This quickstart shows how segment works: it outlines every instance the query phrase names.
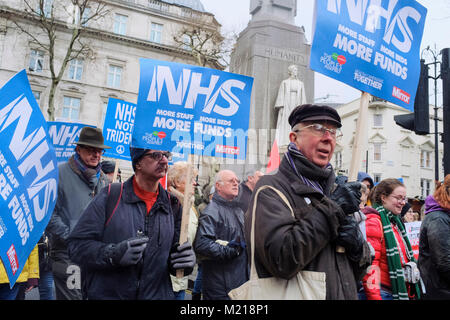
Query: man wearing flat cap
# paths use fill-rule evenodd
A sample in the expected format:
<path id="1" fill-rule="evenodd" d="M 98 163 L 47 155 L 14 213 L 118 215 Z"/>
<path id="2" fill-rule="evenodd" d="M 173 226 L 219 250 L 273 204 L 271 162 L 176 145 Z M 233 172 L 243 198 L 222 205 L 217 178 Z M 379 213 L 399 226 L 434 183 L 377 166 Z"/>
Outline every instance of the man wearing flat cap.
<path id="1" fill-rule="evenodd" d="M 67 239 L 70 233 L 74 228 L 81 216 L 84 209 L 101 189 L 108 184 L 108 179 L 101 169 L 100 161 L 104 150 L 111 147 L 105 145 L 101 129 L 90 127 L 84 127 L 80 133 L 79 139 L 76 143 L 75 154 L 68 161 L 59 165 L 59 177 L 57 201 L 50 221 L 46 229 L 48 233 L 50 246 L 50 256 L 52 263 L 52 271 L 54 277 L 56 300 L 81 300 L 81 287 L 79 279 L 79 268 L 69 259 L 67 249 Z M 73 283 L 70 279 L 74 279 Z"/>
<path id="2" fill-rule="evenodd" d="M 260 278 L 271 277 L 290 279 L 299 272 L 305 270 L 325 274 L 325 290 L 323 297 L 330 300 L 343 299 L 357 299 L 357 284 L 370 262 L 370 251 L 355 221 L 350 215 L 359 209 L 360 195 L 360 182 L 350 183 L 334 188 L 335 176 L 330 161 L 333 154 L 337 139 L 340 135 L 341 120 L 336 110 L 330 107 L 306 104 L 295 107 L 288 119 L 291 130 L 289 137 L 290 143 L 276 174 L 262 176 L 256 185 L 245 219 L 245 233 L 249 256 L 251 247 L 250 234 L 253 208 L 256 202 L 255 237 L 255 266 Z M 272 187 L 283 193 L 289 205 L 271 188 L 266 188 L 257 193 L 264 186 Z"/>
<path id="3" fill-rule="evenodd" d="M 168 164 L 172 157 L 170 152 L 130 147 L 130 153 L 134 175 L 123 183 L 112 184 L 109 188 L 104 188 L 86 209 L 68 240 L 70 258 L 81 266 L 86 278 L 84 290 L 86 299 L 95 300 L 166 300 L 175 298 L 169 274 L 175 275 L 177 269 L 184 269 L 184 275 L 191 273 L 195 264 L 195 254 L 189 242 L 179 245 L 180 226 L 182 211 L 181 204 L 174 195 L 170 195 L 158 181 L 167 174 Z"/>

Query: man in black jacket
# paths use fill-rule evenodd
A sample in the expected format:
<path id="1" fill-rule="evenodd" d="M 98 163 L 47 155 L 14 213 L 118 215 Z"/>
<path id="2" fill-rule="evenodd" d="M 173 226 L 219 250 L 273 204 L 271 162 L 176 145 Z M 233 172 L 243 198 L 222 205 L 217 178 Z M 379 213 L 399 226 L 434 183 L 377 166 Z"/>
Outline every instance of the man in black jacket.
<path id="1" fill-rule="evenodd" d="M 136 148 L 129 148 L 135 174 L 122 185 L 113 184 L 110 191 L 105 187 L 89 205 L 68 239 L 70 259 L 81 265 L 83 273 L 86 277 L 84 292 L 86 298 L 95 300 L 104 299 L 138 300 L 175 299 L 169 274 L 175 274 L 176 269 L 185 269 L 185 276 L 191 272 L 195 264 L 195 255 L 189 243 L 179 244 L 180 224 L 182 208 L 174 196 L 170 196 L 158 181 L 167 174 L 170 152 Z M 120 191 L 119 195 L 112 198 L 113 191 L 118 186 Z M 109 213 L 109 203 L 115 204 Z"/>
<path id="2" fill-rule="evenodd" d="M 238 203 L 239 207 L 243 210 L 244 214 L 247 211 L 253 191 L 256 184 L 260 177 L 264 175 L 261 171 L 257 170 L 251 170 L 244 176 L 246 177 L 244 181 L 239 185 L 239 190 Z"/>
<path id="3" fill-rule="evenodd" d="M 203 296 L 205 300 L 229 300 L 228 292 L 233 289 L 239 286 L 248 280 L 248 275 L 247 256 L 245 248 L 243 223 L 244 219 L 243 211 L 238 207 L 237 199 L 239 188 L 239 181 L 234 172 L 228 170 L 224 170 L 217 173 L 215 185 L 215 192 L 210 203 L 200 216 L 194 248 L 195 252 L 205 258 L 202 262 L 203 269 L 202 288 Z"/>
<path id="4" fill-rule="evenodd" d="M 265 189 L 259 193 L 256 208 L 255 231 L 255 266 L 260 278 L 275 277 L 289 280 L 302 270 L 326 273 L 326 299 L 357 299 L 357 282 L 364 273 L 365 269 L 370 263 L 370 251 L 355 221 L 350 215 L 359 209 L 360 195 L 360 182 L 355 182 L 339 186 L 333 191 L 335 178 L 332 167 L 329 162 L 332 157 L 341 124 L 340 118 L 336 110 L 327 106 L 303 105 L 295 108 L 289 117 L 291 132 L 289 136 L 291 142 L 276 174 L 263 176 L 256 185 L 255 190 L 264 185 L 270 185 L 284 194 L 294 211 L 293 213 L 278 195 L 272 189 Z M 256 200 L 253 196 L 251 203 L 245 217 L 245 232 L 249 253 L 252 211 Z"/>

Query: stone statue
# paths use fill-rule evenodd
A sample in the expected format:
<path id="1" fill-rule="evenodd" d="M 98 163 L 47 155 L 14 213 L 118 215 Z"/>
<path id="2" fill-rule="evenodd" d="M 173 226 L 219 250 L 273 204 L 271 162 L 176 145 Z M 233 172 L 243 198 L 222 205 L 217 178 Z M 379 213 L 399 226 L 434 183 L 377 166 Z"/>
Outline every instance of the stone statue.
<path id="1" fill-rule="evenodd" d="M 306 103 L 306 95 L 303 82 L 298 79 L 298 69 L 296 65 L 290 65 L 288 68 L 289 77 L 281 82 L 275 104 L 275 110 L 278 110 L 278 115 L 276 129 L 276 136 L 278 147 L 286 146 L 290 143 L 289 138 L 289 134 L 291 130 L 288 120 L 291 111 L 297 106 Z"/>

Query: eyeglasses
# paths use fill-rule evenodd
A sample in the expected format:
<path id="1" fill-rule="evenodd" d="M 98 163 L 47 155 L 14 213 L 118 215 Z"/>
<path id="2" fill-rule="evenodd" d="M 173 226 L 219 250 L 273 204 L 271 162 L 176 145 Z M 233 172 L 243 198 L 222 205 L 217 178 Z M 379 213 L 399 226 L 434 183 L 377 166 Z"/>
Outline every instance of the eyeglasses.
<path id="1" fill-rule="evenodd" d="M 82 148 L 86 150 L 88 153 L 93 154 L 98 154 L 103 155 L 105 152 L 105 150 L 103 149 L 87 146 L 82 146 Z"/>
<path id="2" fill-rule="evenodd" d="M 321 137 L 325 135 L 327 131 L 328 132 L 329 132 L 331 137 L 335 139 L 338 138 L 342 137 L 342 133 L 340 129 L 338 128 L 334 129 L 330 129 L 321 124 L 317 123 L 313 123 L 315 124 L 312 124 L 296 130 L 293 132 L 300 132 L 300 131 L 308 128 L 312 128 L 311 132 L 316 135 Z"/>
<path id="3" fill-rule="evenodd" d="M 405 202 L 406 204 L 407 200 L 406 197 L 399 196 L 395 196 L 391 195 L 393 198 L 397 200 L 397 202 Z"/>
<path id="4" fill-rule="evenodd" d="M 168 161 L 170 161 L 172 160 L 172 156 L 171 152 L 167 151 L 154 151 L 156 152 L 147 153 L 142 156 L 145 157 L 147 156 L 151 158 L 156 161 L 160 161 L 163 157 L 164 156 L 166 157 Z"/>
<path id="5" fill-rule="evenodd" d="M 234 183 L 239 184 L 240 182 L 240 180 L 236 178 L 232 178 L 234 179 L 224 180 L 223 180 L 224 182 L 233 184 Z"/>

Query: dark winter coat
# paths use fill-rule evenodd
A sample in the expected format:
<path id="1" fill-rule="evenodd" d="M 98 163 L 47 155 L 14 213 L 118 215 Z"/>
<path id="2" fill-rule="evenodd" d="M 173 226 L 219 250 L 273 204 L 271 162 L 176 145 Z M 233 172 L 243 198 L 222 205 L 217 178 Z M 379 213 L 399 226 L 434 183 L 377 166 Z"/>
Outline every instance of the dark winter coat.
<path id="1" fill-rule="evenodd" d="M 76 167 L 69 164 L 70 160 L 63 163 L 58 166 L 59 171 L 58 194 L 55 208 L 49 223 L 46 229 L 46 233 L 49 237 L 50 255 L 53 260 L 65 260 L 68 258 L 67 253 L 67 246 L 66 241 L 70 233 L 74 228 L 81 216 L 84 210 L 98 192 L 109 183 L 105 174 L 101 171 L 99 180 L 95 187 L 91 188 L 89 184 Z"/>
<path id="2" fill-rule="evenodd" d="M 280 164 L 279 171 L 274 175 L 266 175 L 260 178 L 255 187 L 255 191 L 263 185 L 269 185 L 276 188 L 286 196 L 294 211 L 295 219 L 292 215 L 290 210 L 279 196 L 272 189 L 265 189 L 259 193 L 257 203 L 255 227 L 255 264 L 259 277 L 277 277 L 289 280 L 301 270 L 306 270 L 326 273 L 326 299 L 357 299 L 357 281 L 362 278 L 369 259 L 369 250 L 365 243 L 365 253 L 361 261 L 351 262 L 345 253 L 337 253 L 335 241 L 338 234 L 339 221 L 337 216 L 344 214 L 340 208 L 325 195 L 306 185 L 295 173 L 285 156 Z M 245 216 L 245 227 L 247 250 L 250 255 L 250 238 L 252 211 L 255 200 L 254 193 L 248 210 Z M 334 174 L 328 178 L 327 184 L 334 182 Z M 327 185 L 326 190 L 332 189 Z"/>
<path id="3" fill-rule="evenodd" d="M 426 289 L 426 293 L 423 299 L 444 300 L 450 300 L 450 210 L 442 209 L 432 196 L 426 198 L 425 207 L 425 211 L 426 215 L 421 225 L 419 245 L 419 255 L 418 264 L 422 279 Z"/>
<path id="4" fill-rule="evenodd" d="M 244 182 L 240 184 L 239 189 L 239 193 L 237 201 L 239 206 L 242 210 L 245 213 L 247 210 L 250 203 L 250 201 L 252 194 L 252 190 L 247 186 L 246 182 Z"/>
<path id="5" fill-rule="evenodd" d="M 159 184 L 159 194 L 155 203 L 148 215 L 145 203 L 134 193 L 132 177 L 124 183 L 121 201 L 106 227 L 107 218 L 105 212 L 108 194 L 108 188 L 104 188 L 87 208 L 68 240 L 70 258 L 80 265 L 84 276 L 83 283 L 88 299 L 146 299 L 150 300 L 174 298 L 169 272 L 169 254 L 174 244 L 178 241 L 181 215 L 182 209 L 178 202 L 174 205 L 173 195 L 169 200 L 169 193 Z M 127 267 L 113 266 L 109 258 L 108 245 L 136 237 L 139 230 L 149 237 L 149 241 L 145 250 L 141 261 L 136 265 Z"/>
<path id="6" fill-rule="evenodd" d="M 248 280 L 248 274 L 247 255 L 245 250 L 240 247 L 221 244 L 219 240 L 228 242 L 233 241 L 240 242 L 244 242 L 244 215 L 241 209 L 237 205 L 236 200 L 228 201 L 222 198 L 219 194 L 215 193 L 210 203 L 200 216 L 194 248 L 195 252 L 205 258 L 202 262 L 203 273 L 202 284 L 202 292 L 205 300 L 227 300 L 229 291 L 239 286 Z"/>

